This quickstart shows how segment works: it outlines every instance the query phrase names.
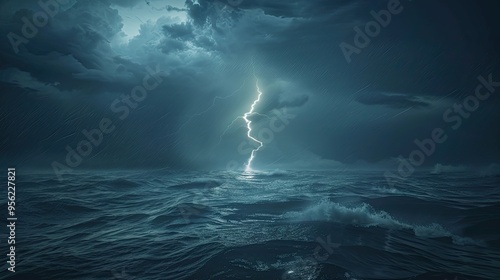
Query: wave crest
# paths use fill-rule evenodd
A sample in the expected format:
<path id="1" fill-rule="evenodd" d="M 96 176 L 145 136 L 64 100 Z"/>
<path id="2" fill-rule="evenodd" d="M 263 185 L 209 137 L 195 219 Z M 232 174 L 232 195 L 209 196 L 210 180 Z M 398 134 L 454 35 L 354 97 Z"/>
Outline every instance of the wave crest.
<path id="1" fill-rule="evenodd" d="M 416 236 L 432 238 L 450 237 L 456 245 L 476 244 L 475 245 L 481 244 L 471 239 L 454 235 L 445 229 L 440 225 L 436 223 L 425 225 L 414 225 L 397 220 L 388 213 L 384 211 L 376 211 L 368 204 L 364 203 L 359 206 L 350 207 L 326 200 L 322 200 L 317 204 L 306 209 L 300 212 L 291 212 L 285 215 L 295 221 L 327 221 L 358 226 L 367 227 L 376 226 L 389 229 L 395 229 L 400 230 L 405 229 L 412 230 Z"/>

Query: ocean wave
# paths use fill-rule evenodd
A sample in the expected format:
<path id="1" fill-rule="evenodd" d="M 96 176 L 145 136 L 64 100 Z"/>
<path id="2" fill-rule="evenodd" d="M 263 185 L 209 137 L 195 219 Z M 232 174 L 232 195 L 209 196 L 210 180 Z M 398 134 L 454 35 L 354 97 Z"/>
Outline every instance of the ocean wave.
<path id="1" fill-rule="evenodd" d="M 285 170 L 275 169 L 277 170 L 264 171 L 260 171 L 256 170 L 248 171 L 244 172 L 243 175 L 248 176 L 268 177 L 288 177 L 294 174 L 290 172 Z"/>
<path id="2" fill-rule="evenodd" d="M 37 203 L 32 204 L 33 209 L 37 209 L 40 213 L 45 215 L 54 214 L 58 214 L 59 216 L 63 215 L 74 215 L 87 214 L 97 212 L 99 212 L 99 210 L 95 208 L 88 206 L 80 205 L 81 203 L 80 201 L 71 199 L 62 200 L 56 201 L 55 200 Z"/>
<path id="3" fill-rule="evenodd" d="M 480 176 L 485 177 L 491 177 L 500 176 L 500 164 L 494 163 L 493 163 L 488 166 L 480 171 Z"/>
<path id="4" fill-rule="evenodd" d="M 132 180 L 123 179 L 119 178 L 121 179 L 106 180 L 101 183 L 104 184 L 104 185 L 117 188 L 132 188 L 140 186 L 141 185 L 137 182 L 131 181 Z"/>
<path id="5" fill-rule="evenodd" d="M 400 221 L 393 217 L 388 213 L 384 211 L 376 211 L 368 204 L 364 203 L 359 206 L 346 206 L 326 200 L 323 200 L 318 203 L 300 212 L 289 212 L 284 216 L 296 221 L 327 221 L 356 226 L 367 227 L 377 226 L 382 228 L 399 230 L 406 229 L 412 230 L 417 237 L 436 238 L 447 237 L 451 238 L 454 244 L 459 245 L 479 245 L 482 243 L 469 238 L 457 236 L 449 232 L 442 226 L 436 223 L 425 225 L 414 225 Z"/>
<path id="6" fill-rule="evenodd" d="M 402 194 L 403 192 L 395 188 L 386 187 L 376 186 L 374 187 L 372 187 L 371 190 L 376 191 L 381 193 L 398 194 Z"/>
<path id="7" fill-rule="evenodd" d="M 210 180 L 205 181 L 201 180 L 203 181 L 197 181 L 179 184 L 169 186 L 169 188 L 180 189 L 187 189 L 212 188 L 218 187 L 222 185 L 222 183 L 218 181 Z"/>
<path id="8" fill-rule="evenodd" d="M 438 175 L 443 173 L 447 173 L 462 172 L 466 170 L 466 167 L 464 166 L 460 166 L 446 165 L 438 163 L 436 163 L 431 173 L 432 174 Z"/>

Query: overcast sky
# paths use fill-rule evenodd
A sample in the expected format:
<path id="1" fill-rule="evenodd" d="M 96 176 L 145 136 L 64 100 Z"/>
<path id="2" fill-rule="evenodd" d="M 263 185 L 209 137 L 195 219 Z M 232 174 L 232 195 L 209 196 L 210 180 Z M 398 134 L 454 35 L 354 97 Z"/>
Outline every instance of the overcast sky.
<path id="1" fill-rule="evenodd" d="M 87 139 L 82 130 L 99 129 L 103 119 L 110 120 L 114 128 L 77 166 L 83 168 L 121 168 L 152 167 L 220 169 L 237 162 L 240 167 L 248 158 L 252 141 L 248 140 L 245 121 L 238 117 L 247 113 L 258 96 L 257 83 L 263 94 L 250 118 L 255 137 L 266 142 L 255 158 L 256 169 L 388 166 L 399 156 L 407 157 L 417 147 L 414 141 L 430 138 L 434 129 L 442 128 L 447 137 L 425 160 L 423 166 L 445 165 L 484 166 L 500 162 L 500 88 L 483 100 L 468 98 L 481 83 L 478 76 L 500 82 L 500 22 L 498 1 L 441 0 L 401 1 L 395 14 L 362 49 L 355 45 L 356 27 L 364 30 L 367 23 L 374 20 L 371 11 L 387 10 L 392 1 L 304 0 L 233 0 L 229 1 L 187 0 L 68 0 L 56 9 L 52 6 L 48 22 L 31 34 L 24 18 L 32 23 L 34 14 L 43 10 L 36 1 L 10 0 L 0 2 L 0 76 L 1 96 L 0 127 L 2 164 L 51 169 L 54 161 L 66 164 L 67 148 L 76 149 L 80 141 Z M 144 86 L 144 78 L 154 86 L 141 101 L 127 104 L 121 99 L 137 86 Z M 444 115 L 466 99 L 479 102 L 472 112 L 465 111 L 465 117 L 456 111 Z M 347 56 L 341 46 L 343 42 L 357 50 Z M 492 87 L 483 86 L 481 92 L 484 96 Z M 159 71 L 154 78 L 146 76 L 150 71 Z M 33 36 L 23 37 L 23 30 Z"/>

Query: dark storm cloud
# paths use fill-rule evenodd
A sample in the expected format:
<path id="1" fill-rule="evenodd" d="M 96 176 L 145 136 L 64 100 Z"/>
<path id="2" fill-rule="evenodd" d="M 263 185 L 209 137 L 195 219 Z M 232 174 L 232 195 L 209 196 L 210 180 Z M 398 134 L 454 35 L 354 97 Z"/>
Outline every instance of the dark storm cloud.
<path id="1" fill-rule="evenodd" d="M 163 26 L 163 31 L 164 29 L 166 35 L 172 38 L 176 39 L 180 39 L 184 40 L 193 38 L 194 36 L 193 31 L 194 33 L 194 27 L 190 24 L 192 23 L 178 23 L 180 24 L 175 24 L 167 25 Z"/>
<path id="2" fill-rule="evenodd" d="M 144 0 L 110 0 L 110 2 L 118 6 L 125 7 L 133 7 L 137 5 L 138 3 L 146 1 Z"/>
<path id="3" fill-rule="evenodd" d="M 112 116 L 109 107 L 114 97 L 129 92 L 135 85 L 140 84 L 146 72 L 144 63 L 139 64 L 122 57 L 113 51 L 110 45 L 110 40 L 121 32 L 122 20 L 117 11 L 111 8 L 109 4 L 101 1 L 80 1 L 69 9 L 57 15 L 21 48 L 20 52 L 16 55 L 7 40 L 2 41 L 1 50 L 2 55 L 1 82 L 5 91 L 2 101 L 13 106 L 11 110 L 3 111 L 2 133 L 10 130 L 9 142 L 18 143 L 2 150 L 9 150 L 9 155 L 27 161 L 27 165 L 36 165 L 43 162 L 47 168 L 51 160 L 64 161 L 66 145 L 73 145 L 82 139 L 81 129 L 93 129 L 104 116 Z M 129 130 L 135 125 L 129 122 L 129 127 L 114 134 L 92 165 L 104 164 L 117 155 L 128 157 L 137 150 L 127 149 L 127 145 L 132 146 L 137 139 Z M 32 10 L 13 8 L 9 25 L 2 25 L 2 35 L 12 31 L 21 34 L 23 26 L 22 17 L 32 18 L 33 13 L 39 11 L 40 7 L 32 4 Z M 176 155 L 170 154 L 164 158 L 174 159 Z M 142 163 L 147 165 L 157 161 L 153 158 L 149 163 Z M 114 95 L 104 97 L 107 92 Z M 17 107 L 22 111 L 12 110 Z M 19 124 L 24 129 L 17 129 Z M 24 101 L 24 104 L 14 105 Z"/>
<path id="4" fill-rule="evenodd" d="M 339 10 L 345 9 L 346 7 L 350 7 L 353 3 L 353 1 L 345 0 L 324 0 L 308 1 L 304 0 L 286 1 L 276 0 L 272 1 L 260 0 L 255 1 L 241 1 L 241 4 L 236 7 L 245 10 L 257 9 L 261 10 L 266 14 L 278 17 L 299 18 L 321 18 L 325 15 L 330 15 L 334 14 Z M 365 1 L 357 1 L 353 4 L 363 6 Z"/>
<path id="5" fill-rule="evenodd" d="M 164 40 L 163 38 L 161 50 L 166 54 L 168 54 L 172 52 L 179 51 L 187 49 L 185 42 L 175 39 L 165 38 Z"/>
<path id="6" fill-rule="evenodd" d="M 387 106 L 393 108 L 416 108 L 427 107 L 431 105 L 430 103 L 422 100 L 418 97 L 409 95 L 401 94 L 386 93 L 376 92 L 371 92 L 358 95 L 356 99 L 359 102 L 366 105 L 382 105 Z"/>
<path id="7" fill-rule="evenodd" d="M 205 24 L 209 15 L 210 11 L 209 12 L 210 7 L 214 7 L 210 5 L 211 1 L 203 0 L 195 2 L 191 0 L 187 0 L 186 2 L 186 6 L 188 9 L 188 14 L 193 21 L 195 25 L 201 26 Z"/>
<path id="8" fill-rule="evenodd" d="M 22 51 L 18 54 L 13 53 L 11 46 L 7 44 L 2 44 L 3 63 L 8 67 L 15 67 L 22 71 L 28 72 L 33 78 L 45 83 L 58 83 L 60 88 L 65 90 L 76 89 L 90 92 L 105 89 L 114 89 L 123 90 L 122 86 L 130 77 L 130 73 L 120 73 L 116 71 L 120 65 L 113 63 L 113 57 L 115 56 L 109 46 L 109 38 L 117 34 L 122 27 L 121 20 L 117 13 L 101 2 L 97 1 L 76 2 L 70 9 L 53 20 L 36 34 L 27 44 L 22 46 Z M 23 26 L 22 17 L 32 18 L 35 11 L 22 9 L 16 11 L 11 20 L 14 24 L 3 29 L 4 34 L 13 31 L 19 32 Z"/>
<path id="9" fill-rule="evenodd" d="M 261 103 L 259 107 L 261 111 L 268 113 L 274 110 L 285 108 L 296 108 L 304 106 L 308 102 L 310 97 L 306 91 L 298 86 L 292 82 L 286 81 L 278 80 L 266 86 L 263 90 L 266 95 L 264 100 Z"/>
<path id="10" fill-rule="evenodd" d="M 178 12 L 183 11 L 187 11 L 187 9 L 179 8 L 174 7 L 170 5 L 167 5 L 166 7 L 166 11 L 176 11 Z"/>

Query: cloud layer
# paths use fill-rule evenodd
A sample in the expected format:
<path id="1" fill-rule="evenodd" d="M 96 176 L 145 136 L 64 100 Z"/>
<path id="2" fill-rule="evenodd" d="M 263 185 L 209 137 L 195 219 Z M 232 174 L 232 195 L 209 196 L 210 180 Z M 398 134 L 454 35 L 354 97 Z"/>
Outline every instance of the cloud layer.
<path id="1" fill-rule="evenodd" d="M 338 44 L 352 41 L 356 33 L 353 28 L 373 20 L 371 12 L 387 8 L 387 1 L 304 1 L 208 1 L 75 0 L 51 7 L 53 14 L 41 28 L 33 24 L 44 9 L 35 1 L 9 1 L 1 3 L 0 80 L 3 91 L 1 107 L 2 160 L 40 167 L 49 167 L 54 160 L 64 161 L 68 146 L 75 147 L 83 139 L 82 130 L 95 128 L 103 118 L 115 119 L 116 129 L 84 162 L 84 167 L 136 167 L 223 168 L 231 161 L 243 163 L 248 156 L 239 147 L 247 140 L 244 124 L 236 118 L 247 112 L 256 95 L 256 78 L 265 94 L 253 117 L 256 133 L 269 127 L 274 110 L 285 110 L 296 117 L 268 143 L 257 159 L 257 164 L 269 168 L 295 162 L 309 162 L 311 166 L 383 162 L 412 151 L 414 139 L 428 136 L 431 130 L 444 124 L 442 115 L 446 109 L 473 92 L 478 84 L 477 76 L 493 74 L 494 79 L 500 80 L 498 19 L 493 11 L 499 7 L 497 1 L 421 1 L 405 4 L 405 9 L 348 64 Z M 469 117 L 459 131 L 450 132 L 450 140 L 426 163 L 453 165 L 489 164 L 500 160 L 499 97 L 494 95 Z M 114 101 L 126 102 L 122 99 L 145 80 L 149 68 L 161 71 L 161 83 L 130 111 L 130 117 L 122 121 L 111 108 Z M 29 39 L 23 32 L 36 34 Z"/>

